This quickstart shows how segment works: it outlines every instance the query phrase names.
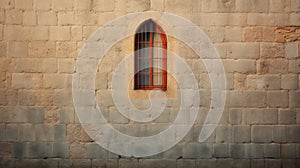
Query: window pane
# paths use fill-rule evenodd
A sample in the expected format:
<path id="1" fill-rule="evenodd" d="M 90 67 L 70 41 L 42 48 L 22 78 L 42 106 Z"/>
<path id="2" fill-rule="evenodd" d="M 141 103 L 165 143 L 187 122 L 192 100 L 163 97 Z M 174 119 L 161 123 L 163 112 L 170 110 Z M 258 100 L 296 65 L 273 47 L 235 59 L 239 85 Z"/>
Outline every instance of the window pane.
<path id="1" fill-rule="evenodd" d="M 157 74 L 153 74 L 153 85 L 157 86 L 162 85 L 162 79 L 161 81 L 162 77 L 161 73 Z"/>
<path id="2" fill-rule="evenodd" d="M 142 86 L 149 86 L 150 76 L 149 74 L 139 74 L 139 85 Z"/>

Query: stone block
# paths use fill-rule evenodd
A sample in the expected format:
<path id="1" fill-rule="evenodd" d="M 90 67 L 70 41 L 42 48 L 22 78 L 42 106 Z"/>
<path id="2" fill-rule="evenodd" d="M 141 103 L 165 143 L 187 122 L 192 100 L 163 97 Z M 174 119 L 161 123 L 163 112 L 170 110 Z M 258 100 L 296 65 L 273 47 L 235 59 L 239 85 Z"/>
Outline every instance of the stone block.
<path id="1" fill-rule="evenodd" d="M 300 59 L 295 59 L 297 60 L 289 60 L 289 61 L 288 65 L 289 69 L 288 68 L 289 72 L 294 73 L 299 73 L 300 71 L 299 67 L 300 63 Z"/>
<path id="2" fill-rule="evenodd" d="M 217 12 L 218 6 L 217 0 L 203 0 L 202 3 L 202 11 L 205 12 Z"/>
<path id="3" fill-rule="evenodd" d="M 34 1 L 33 5 L 34 9 L 41 10 L 50 10 L 51 8 L 51 0 L 34 0 Z"/>
<path id="4" fill-rule="evenodd" d="M 183 158 L 189 158 L 193 159 L 200 158 L 211 158 L 212 156 L 212 145 L 210 144 L 206 144 L 192 143 L 188 143 L 184 149 L 183 150 Z"/>
<path id="5" fill-rule="evenodd" d="M 37 24 L 36 19 L 37 21 L 36 17 L 37 19 L 36 13 L 32 11 L 27 11 L 29 12 L 24 12 L 23 15 L 23 25 L 30 25 L 32 26 Z"/>
<path id="6" fill-rule="evenodd" d="M 74 68 L 75 63 L 73 59 L 59 59 L 58 62 L 58 71 L 62 73 L 73 73 L 75 71 Z"/>
<path id="7" fill-rule="evenodd" d="M 68 158 L 69 156 L 69 144 L 64 142 L 54 142 L 52 145 L 52 156 L 50 157 L 59 158 Z"/>
<path id="8" fill-rule="evenodd" d="M 240 59 L 236 60 L 232 59 L 226 59 L 228 60 L 224 60 L 223 63 L 225 70 L 225 72 L 230 73 L 238 72 L 239 73 L 255 73 L 256 71 L 255 60 L 249 59 Z"/>
<path id="9" fill-rule="evenodd" d="M 101 147 L 97 144 L 93 143 L 89 143 L 88 145 L 87 143 L 87 158 L 96 159 L 94 158 L 101 159 L 99 158 L 104 159 L 108 159 L 108 154 L 109 152 L 103 148 Z"/>
<path id="10" fill-rule="evenodd" d="M 278 75 L 269 75 L 265 74 L 267 75 L 247 75 L 246 85 L 249 90 L 279 90 L 280 88 L 280 76 Z"/>
<path id="11" fill-rule="evenodd" d="M 7 11 L 6 12 L 6 19 L 5 17 L 6 24 L 19 25 L 21 25 L 23 20 L 22 13 L 22 11 L 18 10 L 9 10 Z"/>
<path id="12" fill-rule="evenodd" d="M 267 94 L 267 102 L 270 107 L 278 107 L 276 108 L 281 107 L 281 108 L 283 107 L 287 107 L 288 105 L 288 92 L 286 91 L 268 91 Z"/>
<path id="13" fill-rule="evenodd" d="M 252 125 L 251 136 L 251 141 L 254 142 L 266 142 L 264 143 L 271 142 L 272 140 L 272 135 L 273 137 L 272 132 L 273 128 L 272 126 L 268 126 L 254 125 L 253 127 Z"/>
<path id="14" fill-rule="evenodd" d="M 183 154 L 183 148 L 185 147 L 185 143 L 179 143 L 177 144 L 173 147 L 165 152 L 164 152 L 161 154 L 155 155 L 155 158 L 159 158 L 174 159 L 182 158 Z M 199 133 L 195 136 L 197 136 L 197 140 L 198 138 Z"/>
<path id="15" fill-rule="evenodd" d="M 15 142 L 17 143 L 13 143 L 13 147 L 12 152 L 13 157 L 18 158 L 16 159 L 21 159 L 25 157 L 27 152 L 26 149 L 26 145 L 27 144 L 23 143 Z"/>
<path id="16" fill-rule="evenodd" d="M 51 143 L 47 142 L 29 142 L 27 143 L 26 144 L 26 150 L 27 152 L 26 157 L 29 158 L 37 158 L 41 159 L 48 158 L 52 153 L 52 147 Z"/>
<path id="17" fill-rule="evenodd" d="M 66 140 L 66 133 L 67 135 L 66 126 L 64 125 L 55 125 L 53 126 L 54 136 L 54 141 L 61 142 L 65 142 Z"/>
<path id="18" fill-rule="evenodd" d="M 60 58 L 73 58 L 77 57 L 77 46 L 76 42 L 70 41 L 72 42 L 67 41 L 65 42 L 58 42 L 56 45 L 56 56 Z"/>
<path id="19" fill-rule="evenodd" d="M 93 2 L 93 10 L 95 11 L 102 12 L 106 12 L 113 11 L 115 7 L 115 1 L 110 1 L 100 0 L 96 0 L 94 1 Z M 137 5 L 136 7 L 138 7 Z"/>
<path id="20" fill-rule="evenodd" d="M 285 43 L 285 58 L 290 59 L 294 59 L 299 57 L 298 48 L 298 43 L 294 42 L 288 42 L 290 43 Z"/>
<path id="21" fill-rule="evenodd" d="M 243 92 L 237 91 L 228 91 L 227 94 L 227 106 L 230 107 L 235 107 L 233 108 L 239 107 L 243 107 L 243 99 L 244 97 Z"/>
<path id="22" fill-rule="evenodd" d="M 262 114 L 262 110 L 258 108 L 246 108 L 248 109 L 244 109 L 243 112 L 243 124 L 252 125 L 252 124 L 256 124 L 260 123 L 260 119 Z"/>
<path id="23" fill-rule="evenodd" d="M 54 27 L 50 27 L 50 40 L 61 41 L 70 40 L 70 28 L 66 26 L 62 27 L 56 26 L 52 26 Z"/>
<path id="24" fill-rule="evenodd" d="M 236 0 L 235 3 L 236 1 L 235 7 L 236 5 L 236 11 L 239 12 L 250 12 L 252 9 L 252 1 Z"/>
<path id="25" fill-rule="evenodd" d="M 19 42 L 11 42 L 14 43 L 22 43 L 21 41 L 30 39 L 29 38 L 29 29 L 30 31 L 29 27 L 25 27 L 18 25 L 8 25 L 4 27 L 3 34 L 4 35 L 3 38 L 5 40 L 9 40 L 14 41 L 12 40 L 16 40 Z M 21 47 L 20 49 L 22 49 Z"/>
<path id="26" fill-rule="evenodd" d="M 24 72 L 35 73 L 42 72 L 42 59 L 37 59 L 33 58 L 35 59 L 25 58 L 21 58 L 16 61 L 16 72 L 20 72 L 18 73 Z"/>
<path id="27" fill-rule="evenodd" d="M 75 19 L 74 14 L 73 12 L 59 12 L 58 15 L 58 25 L 63 25 L 61 26 L 67 25 L 71 25 L 75 23 Z"/>
<path id="28" fill-rule="evenodd" d="M 283 58 L 285 54 L 284 53 L 284 45 L 281 43 L 261 43 L 260 48 L 261 46 L 260 52 L 261 58 Z"/>
<path id="29" fill-rule="evenodd" d="M 270 6 L 269 11 L 272 12 L 276 13 L 283 12 L 285 7 L 285 2 L 287 1 L 283 0 L 270 0 Z"/>
<path id="30" fill-rule="evenodd" d="M 289 103 L 290 107 L 300 107 L 300 91 L 298 90 L 296 91 L 290 91 L 289 94 Z"/>
<path id="31" fill-rule="evenodd" d="M 280 151 L 281 149 L 280 144 L 267 144 L 265 145 L 264 146 L 264 158 L 280 158 Z"/>
<path id="32" fill-rule="evenodd" d="M 32 57 L 43 57 L 41 58 L 53 57 L 51 58 L 55 57 L 55 42 L 49 41 L 34 41 L 29 44 L 29 56 Z M 38 28 L 37 30 L 39 30 Z M 43 36 L 42 38 L 44 38 Z"/>
<path id="33" fill-rule="evenodd" d="M 150 3 L 152 3 L 148 0 L 133 0 L 128 2 L 126 7 L 126 11 L 130 13 L 131 12 L 140 12 L 145 11 L 150 9 Z"/>
<path id="34" fill-rule="evenodd" d="M 289 64 L 288 60 L 284 59 L 260 59 L 262 60 L 257 60 L 257 70 L 259 74 L 279 74 L 288 73 L 288 64 Z"/>
<path id="35" fill-rule="evenodd" d="M 264 146 L 261 144 L 245 144 L 244 153 L 247 158 L 255 159 L 256 158 L 263 158 L 264 154 Z"/>
<path id="36" fill-rule="evenodd" d="M 34 131 L 35 131 L 36 136 L 36 140 L 39 141 L 52 141 L 54 140 L 54 136 L 55 132 L 54 131 L 54 127 L 52 125 L 44 124 L 36 124 L 35 127 Z"/>
<path id="37" fill-rule="evenodd" d="M 247 13 L 230 13 L 228 17 L 229 17 L 228 23 L 233 26 L 246 26 L 247 24 Z"/>
<path id="38" fill-rule="evenodd" d="M 263 35 L 263 29 L 260 27 L 256 27 L 256 26 L 254 27 L 245 27 L 243 30 L 243 41 L 248 42 L 258 42 L 262 41 Z"/>
<path id="39" fill-rule="evenodd" d="M 278 122 L 281 124 L 295 124 L 296 122 L 296 110 L 294 109 L 279 109 L 279 118 Z"/>
<path id="40" fill-rule="evenodd" d="M 76 10 L 90 10 L 92 2 L 91 0 L 74 0 L 74 4 L 73 2 L 74 8 Z"/>
<path id="41" fill-rule="evenodd" d="M 230 42 L 229 47 L 227 50 L 227 58 L 234 59 L 255 59 L 259 58 L 260 54 L 260 50 L 259 43 L 231 43 Z"/>
<path id="42" fill-rule="evenodd" d="M 30 106 L 34 106 L 36 103 L 37 98 L 35 92 L 36 91 L 30 90 L 19 90 L 18 93 L 18 103 L 19 105 Z"/>
<path id="43" fill-rule="evenodd" d="M 106 167 L 113 168 L 117 168 L 118 166 L 118 160 L 116 159 L 93 159 L 92 162 L 92 168 Z M 90 167 L 89 165 L 88 167 Z"/>
<path id="44" fill-rule="evenodd" d="M 296 159 L 296 145 L 294 144 L 282 144 L 281 147 L 281 158 L 288 159 Z"/>
<path id="45" fill-rule="evenodd" d="M 231 151 L 231 156 L 234 160 L 235 159 L 245 158 L 245 153 L 244 155 L 245 151 L 244 153 L 245 149 L 244 151 L 245 146 L 244 144 L 234 143 L 233 144 L 232 143 L 230 147 Z"/>
<path id="46" fill-rule="evenodd" d="M 82 159 L 87 158 L 87 151 L 86 144 L 74 143 L 72 143 L 69 147 L 70 151 L 69 149 L 70 153 L 70 158 L 75 159 Z"/>
<path id="47" fill-rule="evenodd" d="M 45 74 L 43 77 L 43 84 L 45 88 L 61 89 L 65 88 L 66 82 L 66 76 L 61 74 Z"/>
<path id="48" fill-rule="evenodd" d="M 250 126 L 242 125 L 237 125 L 232 127 L 233 129 L 233 134 L 232 132 L 233 137 L 233 141 L 236 142 L 250 142 Z"/>
<path id="49" fill-rule="evenodd" d="M 245 98 L 244 96 L 244 103 L 245 107 L 251 107 L 255 108 L 260 107 L 265 107 L 266 103 L 266 93 L 261 91 L 245 91 L 244 94 Z"/>
<path id="50" fill-rule="evenodd" d="M 0 45 L 0 57 L 6 57 L 7 55 L 7 43 L 5 42 L 1 42 Z"/>
<path id="51" fill-rule="evenodd" d="M 14 7 L 15 3 L 15 1 L 13 0 L 4 0 L 0 2 L 0 8 L 5 9 L 10 9 Z"/>
<path id="52" fill-rule="evenodd" d="M 225 30 L 224 37 L 224 41 L 233 42 L 241 42 L 242 38 L 242 28 L 240 27 L 234 26 L 236 27 L 226 27 Z"/>
<path id="53" fill-rule="evenodd" d="M 73 106 L 72 93 L 71 91 L 67 90 L 55 90 L 54 93 L 54 105 L 61 106 Z"/>
<path id="54" fill-rule="evenodd" d="M 232 142 L 232 137 L 231 126 L 223 126 L 221 125 L 217 127 L 216 130 L 216 142 L 224 143 L 225 142 L 227 143 Z"/>
<path id="55" fill-rule="evenodd" d="M 255 26 L 273 26 L 275 23 L 275 16 L 270 14 L 260 13 L 248 13 L 248 16 L 247 21 L 248 25 Z"/>
<path id="56" fill-rule="evenodd" d="M 8 56 L 13 57 L 26 57 L 28 54 L 28 44 L 25 42 L 16 41 L 12 41 L 8 43 Z"/>
<path id="57" fill-rule="evenodd" d="M 18 160 L 16 168 L 17 167 L 28 167 L 32 168 L 49 167 L 57 167 L 58 165 L 58 160 L 56 159 L 49 159 L 45 160 L 39 159 L 34 159 L 28 158 L 30 159 L 25 158 L 27 159 Z"/>
<path id="58" fill-rule="evenodd" d="M 24 111 L 26 114 L 27 122 L 32 123 L 42 123 L 44 120 L 44 108 L 38 107 L 26 107 L 24 110 Z"/>
<path id="59" fill-rule="evenodd" d="M 297 126 L 287 126 L 287 142 L 298 142 L 296 143 L 300 142 L 300 133 L 299 135 L 300 130 L 300 126 L 296 125 Z"/>
<path id="60" fill-rule="evenodd" d="M 34 88 L 34 85 L 33 76 L 30 74 L 16 73 L 12 75 L 12 87 L 16 89 L 29 89 Z"/>
<path id="61" fill-rule="evenodd" d="M 164 1 L 158 0 L 151 0 L 151 10 L 157 11 L 160 12 L 164 11 Z M 194 6 L 197 7 L 199 6 Z"/>
<path id="62" fill-rule="evenodd" d="M 172 168 L 176 167 L 176 160 L 174 159 L 175 160 L 167 159 L 140 159 L 139 162 L 139 167 L 148 168 L 158 168 L 162 167 L 167 168 Z"/>
<path id="63" fill-rule="evenodd" d="M 36 136 L 34 130 L 33 132 L 34 128 L 34 125 L 30 124 L 21 124 L 23 125 L 19 125 L 19 131 L 18 133 L 19 141 L 34 141 L 36 140 Z"/>
<path id="64" fill-rule="evenodd" d="M 282 74 L 281 77 L 281 89 L 292 90 L 296 90 L 298 87 L 298 78 L 297 74 Z"/>
<path id="65" fill-rule="evenodd" d="M 15 8 L 18 9 L 28 9 L 26 10 L 31 9 L 33 8 L 33 0 L 15 0 Z"/>
<path id="66" fill-rule="evenodd" d="M 182 15 L 186 15 L 191 13 L 192 11 L 192 1 L 185 1 L 185 2 L 178 0 L 166 0 L 165 3 L 165 7 L 164 7 L 166 12 L 177 13 Z"/>
<path id="67" fill-rule="evenodd" d="M 291 13 L 290 16 L 289 20 L 290 26 L 299 26 L 300 24 L 299 23 L 300 17 L 299 13 Z"/>
<path id="68" fill-rule="evenodd" d="M 60 115 L 59 120 L 60 118 L 60 123 L 65 124 L 74 123 L 75 121 L 75 113 L 74 108 L 70 107 L 64 107 L 60 108 L 60 112 L 59 110 Z"/>
<path id="69" fill-rule="evenodd" d="M 72 26 L 71 29 L 71 40 L 77 40 L 81 41 L 82 39 L 82 27 L 78 26 Z"/>
<path id="70" fill-rule="evenodd" d="M 214 151 L 214 157 L 219 158 L 226 158 L 230 157 L 230 145 L 228 144 L 215 144 L 213 145 Z"/>
<path id="71" fill-rule="evenodd" d="M 276 108 L 272 108 L 268 109 L 262 109 L 261 113 L 262 114 L 257 116 L 259 116 L 258 121 L 259 119 L 259 123 L 264 124 L 277 124 L 278 122 L 278 112 Z"/>
<path id="72" fill-rule="evenodd" d="M 52 11 L 49 11 L 45 12 L 39 12 L 38 15 L 38 24 L 41 25 L 49 26 L 53 26 L 57 25 L 57 13 Z"/>
<path id="73" fill-rule="evenodd" d="M 73 1 L 66 1 L 56 0 L 52 0 L 52 9 L 55 11 L 62 11 L 71 10 L 73 6 Z"/>
<path id="74" fill-rule="evenodd" d="M 138 160 L 136 159 L 119 159 L 118 163 L 119 161 L 119 168 L 138 168 Z"/>

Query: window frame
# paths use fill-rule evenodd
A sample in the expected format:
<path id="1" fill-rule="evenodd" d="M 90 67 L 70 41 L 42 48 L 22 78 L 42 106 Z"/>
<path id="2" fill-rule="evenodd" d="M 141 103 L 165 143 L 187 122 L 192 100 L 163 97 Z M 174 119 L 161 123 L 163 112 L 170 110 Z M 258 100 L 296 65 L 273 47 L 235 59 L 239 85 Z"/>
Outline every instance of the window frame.
<path id="1" fill-rule="evenodd" d="M 134 90 L 145 90 L 160 89 L 166 91 L 167 89 L 167 38 L 166 34 L 162 28 L 156 23 L 151 19 L 144 21 L 138 28 L 135 34 L 134 39 L 134 73 L 135 71 L 134 80 Z M 149 42 L 149 61 L 150 65 L 149 80 L 149 84 L 147 85 L 141 85 L 139 79 L 139 75 L 141 74 L 141 70 L 139 70 L 140 64 L 139 59 L 141 59 L 138 50 L 142 49 L 141 48 L 141 42 L 147 43 L 146 42 L 148 41 L 143 41 L 140 38 L 143 33 L 147 35 L 147 33 L 150 33 Z M 161 65 L 162 69 L 161 70 L 161 85 L 154 85 L 153 82 L 153 75 L 154 77 L 153 66 L 154 58 L 153 49 L 155 42 L 153 38 L 155 35 L 159 35 L 161 39 L 161 51 L 162 49 Z M 155 30 L 150 30 L 153 29 L 153 26 Z"/>

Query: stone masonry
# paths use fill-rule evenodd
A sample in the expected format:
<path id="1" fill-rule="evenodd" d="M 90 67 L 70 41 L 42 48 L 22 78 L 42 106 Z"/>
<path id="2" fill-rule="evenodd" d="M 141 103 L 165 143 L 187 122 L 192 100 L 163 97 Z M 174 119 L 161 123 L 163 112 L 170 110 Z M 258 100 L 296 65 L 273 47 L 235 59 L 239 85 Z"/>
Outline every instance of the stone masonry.
<path id="1" fill-rule="evenodd" d="M 21 167 L 38 168 L 42 167 L 61 168 L 65 167 L 120 168 L 152 168 L 156 167 L 173 168 L 219 167 L 250 168 L 270 167 L 279 168 L 300 168 L 300 162 L 300 0 L 0 0 L 0 168 Z M 72 95 L 72 77 L 76 70 L 75 65 L 81 48 L 94 31 L 114 19 L 132 13 L 147 11 L 166 12 L 178 15 L 191 21 L 207 34 L 220 56 L 225 70 L 227 82 L 227 97 L 224 112 L 218 126 L 205 142 L 198 142 L 198 137 L 209 109 L 211 98 L 211 82 L 202 61 L 188 46 L 173 37 L 168 37 L 168 50 L 177 53 L 186 61 L 198 80 L 200 99 L 200 109 L 195 124 L 185 138 L 172 148 L 165 152 L 152 156 L 141 158 L 119 156 L 99 146 L 87 135 L 76 116 Z M 119 114 L 111 95 L 111 82 L 114 69 L 123 58 L 134 50 L 134 37 L 129 37 L 117 43 L 109 50 L 98 67 L 95 81 L 97 101 L 105 117 L 113 127 L 126 134 L 134 136 L 148 136 L 156 134 L 168 128 L 176 118 L 180 104 L 177 85 L 172 78 L 168 76 L 167 105 L 162 115 L 150 123 L 135 123 Z M 133 103 L 139 109 L 149 108 L 148 91 L 136 91 L 131 89 L 129 93 Z M 85 81 L 84 85 L 91 85 L 90 81 Z M 169 60 L 168 65 L 176 67 Z M 136 30 L 138 24 L 131 27 Z"/>

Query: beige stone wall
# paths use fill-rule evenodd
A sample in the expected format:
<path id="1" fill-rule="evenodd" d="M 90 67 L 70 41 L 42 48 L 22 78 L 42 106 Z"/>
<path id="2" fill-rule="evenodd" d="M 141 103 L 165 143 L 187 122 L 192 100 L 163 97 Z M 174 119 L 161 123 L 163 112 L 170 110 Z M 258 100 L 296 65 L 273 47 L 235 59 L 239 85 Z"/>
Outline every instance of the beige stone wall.
<path id="1" fill-rule="evenodd" d="M 136 167 L 250 167 L 300 167 L 300 24 L 300 0 L 294 0 L 94 0 L 0 0 L 0 167 Z M 207 141 L 203 143 L 198 143 L 198 136 L 210 106 L 211 95 L 210 80 L 202 61 L 188 46 L 172 37 L 168 37 L 168 49 L 183 57 L 196 75 L 200 90 L 200 112 L 192 129 L 180 143 L 166 152 L 146 158 L 128 158 L 116 155 L 98 146 L 84 131 L 77 119 L 72 98 L 72 77 L 80 49 L 94 31 L 111 20 L 130 13 L 145 11 L 170 12 L 188 19 L 202 29 L 209 37 L 222 59 L 227 79 L 227 98 L 224 112 L 219 125 Z M 128 37 L 115 45 L 105 56 L 98 68 L 95 86 L 97 90 L 98 102 L 105 116 L 115 128 L 129 135 L 142 136 L 153 135 L 168 127 L 174 120 L 178 111 L 180 97 L 175 81 L 169 76 L 167 96 L 169 101 L 163 115 L 149 124 L 134 123 L 119 114 L 110 95 L 110 87 L 113 69 L 122 59 L 133 51 L 133 37 Z M 148 107 L 147 92 L 130 90 L 130 95 L 135 105 L 142 109 Z"/>

